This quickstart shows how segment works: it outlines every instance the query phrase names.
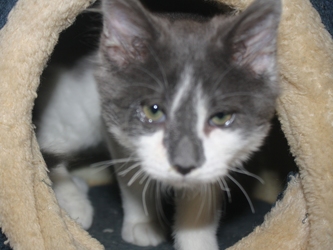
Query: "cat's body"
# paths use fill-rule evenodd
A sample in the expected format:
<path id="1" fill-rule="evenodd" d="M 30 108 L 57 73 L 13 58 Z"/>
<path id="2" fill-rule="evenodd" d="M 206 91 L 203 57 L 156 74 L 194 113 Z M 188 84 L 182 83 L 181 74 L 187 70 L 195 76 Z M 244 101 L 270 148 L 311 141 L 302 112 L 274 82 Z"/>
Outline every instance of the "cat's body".
<path id="1" fill-rule="evenodd" d="M 104 141 L 103 128 L 99 98 L 93 74 L 94 68 L 89 56 L 84 60 L 71 68 L 67 68 L 58 66 L 52 67 L 44 77 L 49 80 L 40 88 L 35 110 L 35 122 L 37 129 L 37 138 L 47 164 L 51 170 L 50 177 L 54 184 L 53 187 L 59 203 L 69 214 L 72 218 L 76 220 L 85 228 L 89 228 L 92 222 L 93 213 L 93 209 L 88 199 L 87 194 L 88 187 L 77 179 L 72 177 L 67 169 L 69 162 L 81 152 L 96 148 Z"/>
<path id="2" fill-rule="evenodd" d="M 158 213 L 160 192 L 168 188 L 174 188 L 176 208 L 174 228 L 175 247 L 180 250 L 218 249 L 215 233 L 218 225 L 222 193 L 225 187 L 225 178 L 231 178 L 227 171 L 236 170 L 261 144 L 269 129 L 269 122 L 274 113 L 275 100 L 278 94 L 276 60 L 276 38 L 281 6 L 279 1 L 257 1 L 246 11 L 238 17 L 215 17 L 209 20 L 187 18 L 168 18 L 148 12 L 137 1 L 105 0 L 102 5 L 104 26 L 95 64 L 95 76 L 98 94 L 96 89 L 91 66 L 83 77 L 84 88 L 79 92 L 90 96 L 91 103 L 86 107 L 84 101 L 79 109 L 87 112 L 76 112 L 74 107 L 84 99 L 77 93 L 78 98 L 68 98 L 68 113 L 74 112 L 68 125 L 69 129 L 66 133 L 63 127 L 52 124 L 64 137 L 66 145 L 49 150 L 53 144 L 52 137 L 48 143 L 43 144 L 47 136 L 47 121 L 39 120 L 39 127 L 46 126 L 38 137 L 44 152 L 68 155 L 81 147 L 87 147 L 105 140 L 115 162 L 115 166 L 122 195 L 124 214 L 122 233 L 123 239 L 137 245 L 158 245 L 166 236 L 159 224 Z M 68 183 L 77 186 L 64 169 L 64 163 L 59 163 L 58 168 Z M 49 115 L 55 123 L 66 124 L 64 115 Z M 85 116 L 91 120 L 81 128 L 75 129 Z M 80 86 L 73 82 L 78 74 L 72 72 L 69 86 Z M 91 145 L 85 144 L 84 135 L 90 131 L 95 131 L 87 140 Z M 57 114 L 57 108 L 50 108 L 49 112 Z M 70 139 L 65 134 L 73 129 Z M 53 136 L 61 142 L 61 137 Z"/>

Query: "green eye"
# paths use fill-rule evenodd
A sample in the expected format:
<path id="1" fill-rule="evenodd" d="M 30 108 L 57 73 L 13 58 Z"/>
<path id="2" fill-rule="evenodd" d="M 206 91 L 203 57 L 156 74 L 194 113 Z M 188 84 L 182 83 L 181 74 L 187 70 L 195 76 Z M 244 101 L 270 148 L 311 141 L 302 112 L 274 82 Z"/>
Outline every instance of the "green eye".
<path id="1" fill-rule="evenodd" d="M 234 114 L 230 114 L 221 112 L 216 114 L 209 120 L 210 125 L 220 127 L 226 127 L 230 125 L 234 120 Z"/>
<path id="2" fill-rule="evenodd" d="M 160 105 L 155 104 L 154 105 L 148 106 L 149 105 L 144 105 L 142 109 L 143 113 L 145 117 L 148 121 L 149 123 L 153 123 L 153 122 L 157 123 L 162 122 L 165 120 L 165 115 L 164 113 L 159 106 Z"/>

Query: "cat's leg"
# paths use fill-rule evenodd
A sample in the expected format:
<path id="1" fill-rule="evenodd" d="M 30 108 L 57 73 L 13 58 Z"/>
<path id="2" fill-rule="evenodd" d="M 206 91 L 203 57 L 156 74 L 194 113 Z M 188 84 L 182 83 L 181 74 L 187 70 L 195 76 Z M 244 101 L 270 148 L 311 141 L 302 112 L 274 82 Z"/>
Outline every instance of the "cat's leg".
<path id="1" fill-rule="evenodd" d="M 155 191 L 151 190 L 151 183 L 147 182 L 147 180 L 141 183 L 140 182 L 142 176 L 132 183 L 131 179 L 136 177 L 137 171 L 132 171 L 124 176 L 117 176 L 118 182 L 120 187 L 122 199 L 124 214 L 122 229 L 122 238 L 127 242 L 141 246 L 155 246 L 164 241 L 165 239 L 165 233 L 162 226 L 160 224 L 157 215 L 156 202 L 154 201 L 158 198 L 155 194 Z M 118 174 L 125 169 L 123 165 L 122 168 L 118 170 Z"/>
<path id="2" fill-rule="evenodd" d="M 50 178 L 53 183 L 52 186 L 59 204 L 68 214 L 71 218 L 75 220 L 85 229 L 87 229 L 91 226 L 93 218 L 93 208 L 88 198 L 88 187 L 86 183 L 82 180 L 76 177 L 71 176 L 66 167 L 65 163 L 61 163 L 51 169 L 50 174 Z"/>
<path id="3" fill-rule="evenodd" d="M 176 198 L 176 213 L 174 229 L 175 247 L 178 250 L 218 250 L 218 246 L 216 234 L 220 217 L 220 213 L 222 193 L 221 189 L 214 185 L 213 185 L 201 191 L 186 191 L 186 194 L 177 193 Z"/>

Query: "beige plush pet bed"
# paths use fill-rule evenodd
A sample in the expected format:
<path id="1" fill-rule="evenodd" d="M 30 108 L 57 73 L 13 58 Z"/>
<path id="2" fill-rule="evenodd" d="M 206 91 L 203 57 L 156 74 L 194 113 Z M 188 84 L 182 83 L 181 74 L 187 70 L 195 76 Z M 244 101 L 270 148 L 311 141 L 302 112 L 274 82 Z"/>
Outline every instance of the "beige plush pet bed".
<path id="1" fill-rule="evenodd" d="M 88 0 L 19 0 L 9 15 L 7 24 L 0 30 L 0 225 L 13 249 L 67 249 L 103 249 L 103 246 L 85 232 L 59 208 L 52 190 L 45 165 L 37 144 L 32 123 L 32 111 L 40 76 L 62 30 L 71 25 L 77 15 L 93 2 Z M 282 200 L 278 202 L 265 219 L 264 223 L 230 249 L 284 249 L 333 249 L 333 41 L 321 23 L 320 17 L 310 4 L 309 0 L 284 0 L 283 12 L 279 37 L 279 61 L 283 94 L 279 100 L 277 110 L 282 127 L 301 174 L 290 182 Z M 220 0 L 241 11 L 250 4 L 251 0 Z"/>

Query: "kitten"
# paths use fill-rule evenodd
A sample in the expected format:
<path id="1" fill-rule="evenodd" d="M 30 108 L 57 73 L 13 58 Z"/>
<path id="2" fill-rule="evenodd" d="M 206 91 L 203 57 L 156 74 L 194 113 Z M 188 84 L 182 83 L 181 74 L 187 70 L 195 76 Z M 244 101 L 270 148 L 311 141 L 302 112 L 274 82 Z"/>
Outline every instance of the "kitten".
<path id="1" fill-rule="evenodd" d="M 157 228 L 157 219 L 154 210 L 157 201 L 153 197 L 148 197 L 149 189 L 159 190 L 171 186 L 176 192 L 176 211 L 174 229 L 175 249 L 218 249 L 217 240 L 215 236 L 220 215 L 220 201 L 225 177 L 233 178 L 227 173 L 241 165 L 261 144 L 269 129 L 269 122 L 274 113 L 276 99 L 279 92 L 277 81 L 276 49 L 277 33 L 281 9 L 281 2 L 276 0 L 257 0 L 239 16 L 233 17 L 217 16 L 207 21 L 187 16 L 172 16 L 168 18 L 151 14 L 136 1 L 109 0 L 103 2 L 104 28 L 101 36 L 96 73 L 96 79 L 101 99 L 102 115 L 107 131 L 107 138 L 111 155 L 118 159 L 128 159 L 123 163 L 116 165 L 125 214 L 121 236 L 127 241 L 139 245 L 156 245 L 164 239 L 163 232 Z"/>
<path id="2" fill-rule="evenodd" d="M 277 31 L 281 12 L 281 0 L 257 0 L 246 10 L 238 16 L 217 16 L 209 19 L 188 15 L 154 15 L 134 0 L 104 0 L 102 4 L 103 26 L 96 62 L 84 61 L 73 70 L 64 73 L 53 95 L 58 97 L 51 100 L 38 121 L 37 136 L 43 152 L 49 155 L 58 155 L 58 159 L 105 140 L 114 161 L 123 202 L 124 216 L 122 235 L 124 240 L 140 246 L 157 245 L 165 239 L 165 232 L 159 224 L 159 214 L 156 208 L 160 206 L 159 193 L 171 187 L 175 193 L 176 211 L 173 230 L 176 250 L 218 249 L 216 233 L 220 216 L 222 192 L 226 189 L 225 178 L 232 178 L 227 172 L 235 170 L 259 148 L 269 129 L 269 123 L 275 111 L 275 101 L 279 93 L 276 54 Z M 56 198 L 65 200 L 66 210 L 86 228 L 91 224 L 92 209 L 82 185 L 72 180 L 65 167 L 66 161 L 57 161 L 54 180 Z M 81 207 L 88 210 L 76 212 L 76 203 L 64 190 L 69 187 L 80 197 Z M 95 67 L 95 79 L 91 77 Z M 80 77 L 79 71 L 85 72 Z M 51 128 L 54 132 L 49 134 Z"/>

